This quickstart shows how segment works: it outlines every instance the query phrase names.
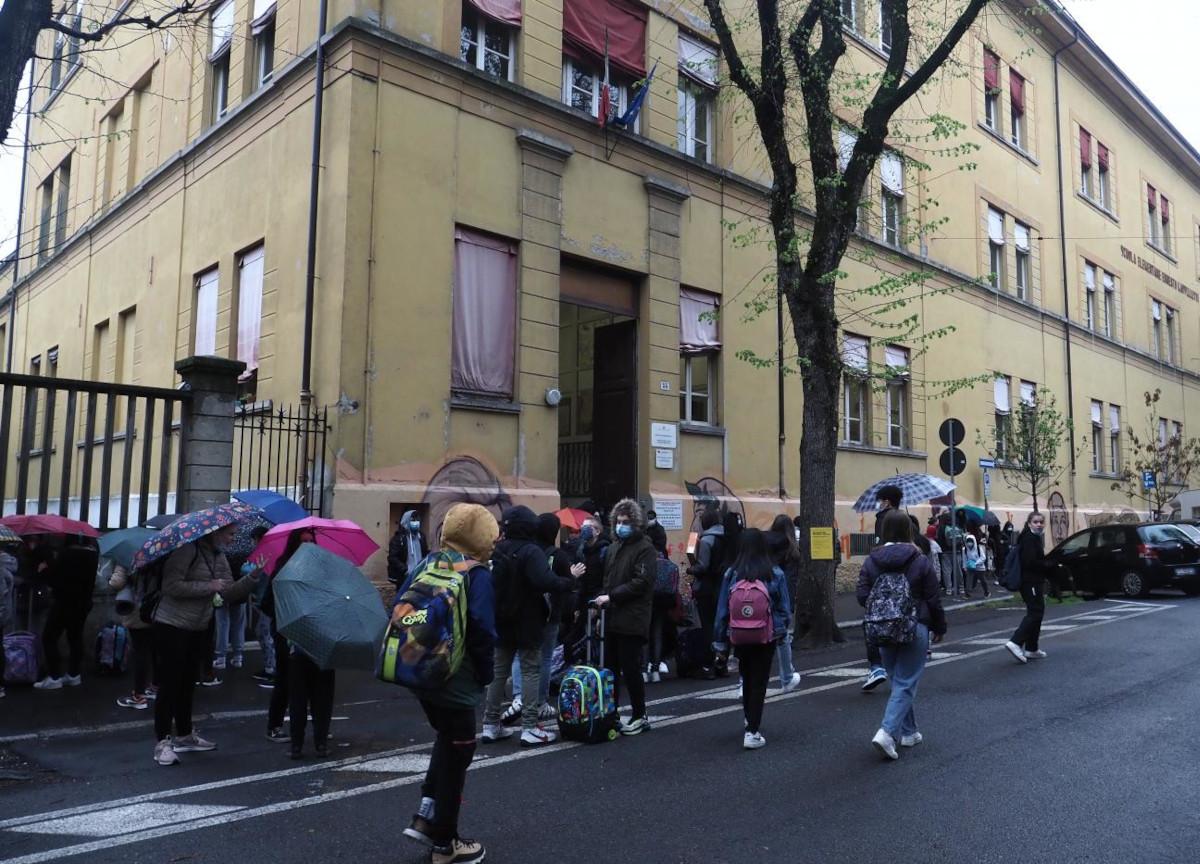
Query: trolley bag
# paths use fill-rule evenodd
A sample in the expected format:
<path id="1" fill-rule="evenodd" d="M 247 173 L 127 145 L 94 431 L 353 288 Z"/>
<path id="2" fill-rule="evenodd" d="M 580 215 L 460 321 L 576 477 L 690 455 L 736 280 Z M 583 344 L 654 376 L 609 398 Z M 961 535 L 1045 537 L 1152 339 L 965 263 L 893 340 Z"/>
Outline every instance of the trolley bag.
<path id="1" fill-rule="evenodd" d="M 39 641 L 32 632 L 14 632 L 3 636 L 3 647 L 6 665 L 3 684 L 32 684 L 40 679 L 40 664 Z"/>
<path id="2" fill-rule="evenodd" d="M 95 660 L 99 674 L 121 674 L 126 670 L 131 656 L 131 642 L 128 629 L 120 624 L 109 623 L 97 633 L 95 648 Z"/>
<path id="3" fill-rule="evenodd" d="M 558 722 L 563 739 L 588 743 L 616 740 L 617 736 L 618 717 L 616 709 L 614 679 L 611 671 L 604 667 L 605 610 L 588 609 L 586 664 L 573 666 L 562 679 L 558 695 Z M 598 641 L 599 668 L 592 665 L 593 646 Z"/>

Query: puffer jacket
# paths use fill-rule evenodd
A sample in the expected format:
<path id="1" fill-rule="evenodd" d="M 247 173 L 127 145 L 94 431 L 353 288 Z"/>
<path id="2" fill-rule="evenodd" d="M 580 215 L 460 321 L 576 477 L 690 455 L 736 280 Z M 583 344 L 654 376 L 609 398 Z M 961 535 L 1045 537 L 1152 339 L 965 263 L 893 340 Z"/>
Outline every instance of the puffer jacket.
<path id="1" fill-rule="evenodd" d="M 628 537 L 616 540 L 609 548 L 605 558 L 604 583 L 603 593 L 609 597 L 609 605 L 606 617 L 606 632 L 648 638 L 657 565 L 657 553 L 652 543 L 644 534 L 645 520 L 640 506 L 631 499 L 623 499 L 613 508 L 612 523 L 616 525 L 618 515 L 627 517 L 633 530 Z"/>
<path id="2" fill-rule="evenodd" d="M 886 572 L 902 572 L 908 580 L 912 596 L 917 602 L 918 621 L 928 626 L 931 633 L 942 636 L 946 631 L 946 619 L 941 603 L 941 586 L 929 560 L 915 545 L 907 543 L 890 543 L 874 548 L 861 568 L 857 584 L 856 596 L 860 605 L 865 608 L 871 589 L 879 577 Z"/>
<path id="3" fill-rule="evenodd" d="M 258 580 L 248 577 L 233 582 L 227 558 L 209 539 L 203 538 L 176 550 L 169 556 L 163 569 L 161 599 L 154 613 L 154 622 L 190 631 L 201 631 L 207 628 L 213 614 L 214 582 L 230 582 L 232 586 L 221 595 L 226 602 L 233 603 L 246 599 Z"/>

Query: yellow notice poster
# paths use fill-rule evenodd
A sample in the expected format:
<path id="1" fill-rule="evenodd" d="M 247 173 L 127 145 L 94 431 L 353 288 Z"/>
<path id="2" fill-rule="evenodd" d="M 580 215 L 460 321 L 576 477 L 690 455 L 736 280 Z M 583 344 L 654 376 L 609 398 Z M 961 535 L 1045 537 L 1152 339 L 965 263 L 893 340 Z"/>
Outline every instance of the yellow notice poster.
<path id="1" fill-rule="evenodd" d="M 834 560 L 834 533 L 832 527 L 815 527 L 810 529 L 810 552 L 812 560 Z"/>

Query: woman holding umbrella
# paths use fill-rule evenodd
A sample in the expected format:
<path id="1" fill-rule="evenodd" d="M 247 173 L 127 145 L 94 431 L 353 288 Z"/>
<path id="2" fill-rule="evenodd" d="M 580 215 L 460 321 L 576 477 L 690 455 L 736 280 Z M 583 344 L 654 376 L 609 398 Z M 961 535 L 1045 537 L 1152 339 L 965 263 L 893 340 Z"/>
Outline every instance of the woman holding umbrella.
<path id="1" fill-rule="evenodd" d="M 146 544 L 135 563 L 139 568 L 165 555 L 159 599 L 152 614 L 155 647 L 157 652 L 158 695 L 155 706 L 156 762 L 164 766 L 178 763 L 178 752 L 211 751 L 217 746 L 197 735 L 191 723 L 196 669 L 208 648 L 206 636 L 213 613 L 213 598 L 219 594 L 225 602 L 236 602 L 247 597 L 257 581 L 256 572 L 235 583 L 223 550 L 236 536 L 238 514 L 226 507 L 217 507 L 182 517 Z"/>

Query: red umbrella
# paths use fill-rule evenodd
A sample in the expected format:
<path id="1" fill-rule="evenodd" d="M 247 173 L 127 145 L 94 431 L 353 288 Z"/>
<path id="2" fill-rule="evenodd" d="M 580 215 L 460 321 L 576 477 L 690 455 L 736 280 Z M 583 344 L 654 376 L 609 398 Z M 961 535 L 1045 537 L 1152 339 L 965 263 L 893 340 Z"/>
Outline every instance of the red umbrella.
<path id="1" fill-rule="evenodd" d="M 96 538 L 100 536 L 100 532 L 88 523 L 52 514 L 24 514 L 22 515 L 11 515 L 0 519 L 0 523 L 8 527 L 19 535 L 45 534 L 78 535 Z"/>
<path id="2" fill-rule="evenodd" d="M 585 520 L 594 518 L 592 514 L 577 508 L 565 508 L 558 511 L 554 514 L 560 519 L 561 524 L 575 532 L 580 531 Z"/>

